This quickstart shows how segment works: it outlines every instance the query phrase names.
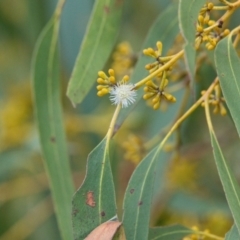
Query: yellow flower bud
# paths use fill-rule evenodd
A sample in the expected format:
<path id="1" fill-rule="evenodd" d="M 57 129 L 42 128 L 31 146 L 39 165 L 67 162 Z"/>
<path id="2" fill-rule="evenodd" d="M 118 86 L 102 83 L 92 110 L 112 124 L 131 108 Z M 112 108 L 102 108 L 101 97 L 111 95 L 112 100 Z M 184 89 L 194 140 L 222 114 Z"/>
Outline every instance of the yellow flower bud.
<path id="1" fill-rule="evenodd" d="M 205 18 L 201 15 L 198 16 L 198 21 L 202 24 L 204 19 Z"/>
<path id="2" fill-rule="evenodd" d="M 198 25 L 197 28 L 197 32 L 201 32 L 199 33 L 203 32 L 203 27 L 200 25 Z"/>
<path id="3" fill-rule="evenodd" d="M 104 79 L 100 78 L 98 78 L 97 81 L 97 83 L 102 84 L 106 84 L 107 83 Z"/>
<path id="4" fill-rule="evenodd" d="M 225 36 L 229 35 L 230 31 L 229 29 L 225 29 L 223 33 L 224 38 Z"/>
<path id="5" fill-rule="evenodd" d="M 108 72 L 110 76 L 114 76 L 115 74 L 113 69 L 109 69 Z"/>
<path id="6" fill-rule="evenodd" d="M 211 2 L 207 4 L 207 6 L 208 10 L 212 10 L 214 6 L 215 5 Z"/>
<path id="7" fill-rule="evenodd" d="M 227 110 L 226 109 L 222 103 L 220 103 L 220 113 L 223 117 L 224 116 L 227 114 Z"/>
<path id="8" fill-rule="evenodd" d="M 172 95 L 168 93 L 164 92 L 163 94 L 168 101 L 172 102 L 176 102 L 176 98 Z"/>
<path id="9" fill-rule="evenodd" d="M 101 90 L 106 87 L 103 85 L 99 85 L 96 87 L 99 92 Z"/>
<path id="10" fill-rule="evenodd" d="M 209 26 L 211 26 L 215 24 L 215 21 L 213 20 L 209 20 L 208 23 Z"/>
<path id="11" fill-rule="evenodd" d="M 158 87 L 154 82 L 150 80 L 151 81 L 147 81 L 146 85 L 155 89 L 159 88 Z"/>
<path id="12" fill-rule="evenodd" d="M 122 80 L 126 83 L 127 82 L 129 81 L 129 76 L 127 75 L 125 75 Z"/>
<path id="13" fill-rule="evenodd" d="M 143 97 L 144 100 L 150 99 L 151 97 L 155 95 L 155 93 L 151 92 L 144 94 Z"/>
<path id="14" fill-rule="evenodd" d="M 157 46 L 159 57 L 162 53 L 162 42 L 158 41 L 156 45 Z"/>
<path id="15" fill-rule="evenodd" d="M 160 101 L 159 101 L 153 105 L 153 109 L 155 110 L 159 109 L 160 105 Z"/>
<path id="16" fill-rule="evenodd" d="M 100 97 L 106 95 L 108 92 L 109 94 L 109 89 L 105 88 L 103 88 L 103 89 L 97 92 L 97 95 Z"/>
<path id="17" fill-rule="evenodd" d="M 157 96 L 152 99 L 152 103 L 154 104 L 158 102 L 159 102 L 160 98 L 158 94 Z"/>
<path id="18" fill-rule="evenodd" d="M 204 24 L 208 24 L 209 20 L 210 20 L 210 16 L 209 12 L 206 12 L 204 19 Z"/>
<path id="19" fill-rule="evenodd" d="M 107 76 L 103 71 L 99 71 L 98 74 L 98 76 L 104 79 L 108 77 Z"/>

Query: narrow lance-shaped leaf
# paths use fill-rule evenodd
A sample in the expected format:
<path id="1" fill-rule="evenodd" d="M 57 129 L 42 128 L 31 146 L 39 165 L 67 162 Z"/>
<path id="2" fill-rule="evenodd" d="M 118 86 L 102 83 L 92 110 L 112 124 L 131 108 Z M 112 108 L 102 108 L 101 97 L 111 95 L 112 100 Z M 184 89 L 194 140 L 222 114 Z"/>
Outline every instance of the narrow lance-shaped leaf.
<path id="1" fill-rule="evenodd" d="M 206 1 L 207 0 L 187 0 L 189 1 L 184 0 L 180 0 L 179 3 L 179 19 L 180 29 L 185 39 L 186 43 L 185 48 L 184 46 L 185 56 L 185 60 L 188 70 L 191 81 L 193 83 L 195 76 L 195 59 L 196 55 L 195 46 L 195 42 L 196 26 L 197 20 L 200 10 L 203 6 Z"/>
<path id="2" fill-rule="evenodd" d="M 62 111 L 60 102 L 59 69 L 58 46 L 57 42 L 59 25 L 59 16 L 55 16 L 50 21 L 44 29 L 39 38 L 35 50 L 32 68 L 33 68 L 33 89 L 37 121 L 44 161 L 51 187 L 59 228 L 63 239 L 68 240 L 72 239 L 71 214 L 71 200 L 74 190 L 72 181 L 68 156 L 62 119 Z"/>
<path id="3" fill-rule="evenodd" d="M 163 44 L 163 57 L 173 44 L 176 37 L 179 32 L 177 14 L 177 3 L 172 3 L 166 10 L 160 14 L 150 29 L 144 42 L 142 49 L 150 47 L 155 47 L 157 41 L 161 41 Z M 147 71 L 145 68 L 146 64 L 152 61 L 151 58 L 141 55 L 135 67 L 130 79 L 131 83 L 136 83 L 149 73 Z M 136 105 L 142 99 L 143 91 L 139 89 L 138 92 L 138 96 L 135 103 L 129 107 L 122 109 L 119 115 L 116 125 L 119 127 L 123 122 Z M 166 26 L 166 22 L 168 23 Z"/>
<path id="4" fill-rule="evenodd" d="M 226 234 L 225 240 L 236 240 L 240 239 L 240 235 L 236 226 L 237 225 L 233 225 L 229 232 Z"/>
<path id="5" fill-rule="evenodd" d="M 174 226 L 159 227 L 153 228 L 151 228 L 150 227 L 148 240 L 177 240 L 182 239 L 186 236 L 190 234 L 193 234 L 194 232 L 193 230 L 188 228 L 181 225 L 172 225 Z"/>
<path id="6" fill-rule="evenodd" d="M 212 129 L 211 131 L 210 129 L 211 140 L 213 148 L 214 156 L 218 171 L 225 193 L 228 203 L 230 209 L 232 213 L 234 220 L 239 232 L 240 232 L 240 188 L 232 171 L 229 167 L 227 162 L 225 160 L 218 142 L 215 134 Z"/>
<path id="7" fill-rule="evenodd" d="M 164 153 L 161 148 L 154 148 L 140 163 L 137 167 L 133 173 L 129 182 L 125 193 L 123 211 L 124 209 L 123 221 L 123 225 L 125 230 L 126 238 L 128 239 L 135 240 L 148 239 L 149 223 L 153 191 L 155 176 L 157 174 L 162 175 L 164 171 L 167 159 L 164 157 Z M 161 164 L 156 164 L 159 160 Z"/>
<path id="8" fill-rule="evenodd" d="M 240 137 L 240 103 L 239 105 L 240 97 L 240 60 L 232 44 L 232 36 L 230 35 L 219 42 L 216 48 L 215 53 L 215 60 L 217 71 L 218 76 L 220 81 L 221 88 L 227 105 L 229 109 L 236 127 Z"/>
<path id="9" fill-rule="evenodd" d="M 115 42 L 118 32 L 120 24 L 123 1 L 115 0 L 95 0 L 95 3 L 82 44 L 73 71 L 68 87 L 67 94 L 73 104 L 80 103 L 88 93 L 94 82 L 96 82 L 97 72 L 101 70 L 104 66 L 110 54 Z"/>
<path id="10" fill-rule="evenodd" d="M 94 229 L 104 222 L 115 217 L 116 215 L 116 206 L 115 193 L 112 173 L 110 164 L 109 153 L 109 146 L 105 137 L 100 144 L 89 154 L 87 165 L 87 171 L 86 176 L 82 185 L 79 189 L 74 196 L 73 201 L 73 223 L 74 239 L 83 239 Z"/>

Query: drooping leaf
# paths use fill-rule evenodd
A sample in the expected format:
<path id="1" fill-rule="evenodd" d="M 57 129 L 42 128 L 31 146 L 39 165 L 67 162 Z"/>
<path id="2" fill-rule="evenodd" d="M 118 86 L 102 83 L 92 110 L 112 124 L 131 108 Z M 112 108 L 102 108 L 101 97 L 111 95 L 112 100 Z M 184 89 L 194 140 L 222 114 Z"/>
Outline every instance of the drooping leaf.
<path id="1" fill-rule="evenodd" d="M 220 81 L 220 83 L 226 103 L 229 109 L 236 127 L 240 137 L 240 106 L 239 102 L 240 98 L 240 60 L 232 44 L 232 36 L 230 35 L 219 42 L 216 48 L 215 53 L 215 60 L 217 71 L 218 76 Z"/>
<path id="2" fill-rule="evenodd" d="M 217 167 L 218 172 L 221 180 L 228 204 L 233 216 L 234 220 L 239 232 L 240 232 L 240 188 L 236 179 L 232 171 L 225 160 L 218 142 L 215 134 L 213 130 L 210 130 L 211 139 L 214 155 L 215 160 Z"/>
<path id="3" fill-rule="evenodd" d="M 194 232 L 193 230 L 183 226 L 179 225 L 174 225 L 172 226 L 162 227 L 150 228 L 149 233 L 148 239 L 151 240 L 178 240 L 182 239 L 186 236 L 190 234 L 193 234 Z"/>
<path id="4" fill-rule="evenodd" d="M 180 0 L 179 3 L 179 19 L 180 29 L 185 39 L 186 43 L 185 48 L 184 46 L 185 56 L 185 60 L 188 70 L 191 81 L 193 83 L 195 76 L 195 59 L 196 55 L 195 46 L 195 42 L 196 26 L 197 20 L 200 10 L 203 6 L 206 1 L 207 0 L 190 0 L 188 1 L 184 0 Z"/>
<path id="5" fill-rule="evenodd" d="M 229 232 L 226 234 L 225 239 L 226 240 L 235 240 L 240 239 L 240 235 L 236 226 L 237 225 L 233 225 Z"/>
<path id="6" fill-rule="evenodd" d="M 167 160 L 164 156 L 165 154 L 160 147 L 156 147 L 143 159 L 134 171 L 131 177 L 126 190 L 124 198 L 123 212 L 123 225 L 125 230 L 126 238 L 134 240 L 147 239 L 148 236 L 151 207 L 155 175 L 162 175 L 164 172 Z"/>
<path id="7" fill-rule="evenodd" d="M 172 3 L 169 7 L 164 10 L 158 17 L 150 29 L 144 42 L 142 49 L 146 48 L 151 47 L 155 48 L 157 40 L 163 42 L 163 57 L 173 44 L 176 37 L 179 32 L 178 22 L 177 15 L 177 3 Z M 145 56 L 142 54 L 139 59 L 135 67 L 130 79 L 131 83 L 135 83 L 144 78 L 148 73 L 145 67 L 146 64 L 152 61 L 149 57 Z M 127 108 L 122 109 L 119 115 L 116 125 L 120 126 L 139 101 L 142 99 L 143 91 L 139 88 L 136 101 L 134 104 Z M 168 23 L 166 26 L 166 22 Z"/>
<path id="8" fill-rule="evenodd" d="M 94 229 L 104 222 L 115 217 L 116 215 L 116 208 L 115 193 L 112 173 L 110 164 L 109 153 L 109 147 L 105 137 L 100 144 L 89 154 L 87 165 L 87 171 L 86 176 L 82 185 L 79 189 L 74 196 L 73 201 L 73 223 L 74 239 L 83 239 Z"/>
<path id="9" fill-rule="evenodd" d="M 49 22 L 39 37 L 36 47 L 34 55 L 32 68 L 33 72 L 33 89 L 36 115 L 44 162 L 50 183 L 59 227 L 63 239 L 68 240 L 72 239 L 71 214 L 71 200 L 74 190 L 71 174 L 62 119 L 62 112 L 60 100 L 59 67 L 58 48 L 58 42 L 59 16 L 55 15 Z"/>
<path id="10" fill-rule="evenodd" d="M 115 42 L 118 32 L 120 24 L 123 1 L 115 0 L 111 1 L 107 0 L 95 0 L 95 3 L 82 44 L 72 73 L 68 87 L 67 94 L 73 104 L 80 103 L 88 93 L 94 82 L 96 82 L 97 74 L 98 71 L 102 70 L 110 54 Z"/>

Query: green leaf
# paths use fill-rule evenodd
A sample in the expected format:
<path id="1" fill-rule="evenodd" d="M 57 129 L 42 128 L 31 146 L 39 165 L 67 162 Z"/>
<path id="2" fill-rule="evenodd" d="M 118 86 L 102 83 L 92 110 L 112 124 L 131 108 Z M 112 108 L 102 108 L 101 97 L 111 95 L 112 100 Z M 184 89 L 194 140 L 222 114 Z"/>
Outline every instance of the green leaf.
<path id="1" fill-rule="evenodd" d="M 213 130 L 210 130 L 211 139 L 214 155 L 215 160 L 220 178 L 221 181 L 223 186 L 230 210 L 231 210 L 235 223 L 240 233 L 240 189 L 236 179 L 224 158 L 220 147 L 215 134 Z"/>
<path id="2" fill-rule="evenodd" d="M 125 193 L 123 210 L 124 209 L 123 219 L 123 223 L 127 240 L 128 239 L 135 240 L 147 239 L 148 236 L 151 207 L 155 175 L 163 175 L 167 160 L 164 155 L 166 154 L 160 151 L 163 149 L 160 147 L 156 147 L 143 159 L 134 171 L 129 182 Z"/>
<path id="3" fill-rule="evenodd" d="M 150 29 L 144 42 L 142 49 L 150 47 L 155 47 L 157 41 L 161 41 L 163 44 L 163 55 L 167 53 L 167 52 L 173 44 L 176 37 L 179 32 L 177 14 L 177 4 L 172 3 L 169 7 L 164 10 L 158 17 Z M 150 62 L 151 62 L 151 58 L 147 57 L 142 54 L 139 59 L 135 67 L 130 79 L 131 83 L 135 83 L 143 78 L 148 75 L 148 71 L 145 69 L 145 65 Z M 116 125 L 120 126 L 139 101 L 142 99 L 143 91 L 139 89 L 137 98 L 134 104 L 127 108 L 122 109 L 119 115 Z M 168 23 L 166 26 L 166 22 Z"/>
<path id="4" fill-rule="evenodd" d="M 50 183 L 59 227 L 63 239 L 68 240 L 72 239 L 71 216 L 71 199 L 74 192 L 66 144 L 62 118 L 62 111 L 60 101 L 59 66 L 58 49 L 57 51 L 58 42 L 59 16 L 55 15 L 49 22 L 41 34 L 36 45 L 33 61 L 32 70 L 33 68 L 33 89 L 36 115 L 44 161 Z"/>
<path id="5" fill-rule="evenodd" d="M 179 225 L 172 225 L 174 226 L 158 227 L 154 228 L 150 228 L 148 239 L 151 240 L 177 240 L 182 239 L 186 236 L 194 233 L 194 231 L 186 227 Z"/>
<path id="6" fill-rule="evenodd" d="M 240 137 L 240 106 L 239 102 L 240 98 L 240 60 L 232 44 L 232 36 L 230 35 L 219 42 L 216 48 L 215 53 L 215 60 L 217 72 L 224 97 L 231 114 L 239 135 Z"/>
<path id="7" fill-rule="evenodd" d="M 197 20 L 200 10 L 204 5 L 206 1 L 207 0 L 180 0 L 179 3 L 179 21 L 180 29 L 185 39 L 186 43 L 185 48 L 184 46 L 185 56 L 185 60 L 186 64 L 190 77 L 192 84 L 195 78 L 195 59 L 196 55 L 195 46 L 195 42 L 196 26 Z"/>
<path id="8" fill-rule="evenodd" d="M 96 82 L 97 76 L 98 71 L 102 70 L 110 54 L 115 43 L 119 28 L 120 24 L 123 1 L 116 0 L 112 1 L 108 0 L 95 0 L 95 3 L 87 29 L 86 33 L 81 46 L 73 71 L 70 81 L 68 86 L 67 95 L 74 104 L 80 103 L 88 93 L 94 82 Z"/>
<path id="9" fill-rule="evenodd" d="M 84 239 L 91 231 L 104 222 L 115 217 L 116 217 L 116 206 L 115 193 L 112 173 L 110 164 L 109 153 L 109 147 L 107 144 L 106 138 L 104 138 L 100 144 L 89 154 L 87 165 L 87 171 L 86 176 L 82 185 L 79 189 L 74 196 L 73 201 L 73 223 L 74 239 Z"/>
<path id="10" fill-rule="evenodd" d="M 237 228 L 236 225 L 233 225 L 229 232 L 226 234 L 225 240 L 235 240 L 240 239 L 240 236 Z"/>

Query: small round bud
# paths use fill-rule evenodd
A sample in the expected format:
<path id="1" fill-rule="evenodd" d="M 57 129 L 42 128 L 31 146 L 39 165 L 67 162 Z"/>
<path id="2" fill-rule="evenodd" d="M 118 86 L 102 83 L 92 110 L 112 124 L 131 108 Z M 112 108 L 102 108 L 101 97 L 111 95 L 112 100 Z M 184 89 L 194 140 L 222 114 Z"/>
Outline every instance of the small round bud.
<path id="1" fill-rule="evenodd" d="M 148 81 L 146 84 L 146 85 L 155 89 L 157 89 L 158 88 L 156 84 L 152 81 Z"/>
<path id="2" fill-rule="evenodd" d="M 104 79 L 108 77 L 107 76 L 103 71 L 99 71 L 98 74 L 98 76 Z"/>
<path id="3" fill-rule="evenodd" d="M 172 95 L 168 93 L 164 92 L 163 94 L 168 101 L 172 102 L 176 102 L 176 98 Z"/>
<path id="4" fill-rule="evenodd" d="M 146 66 L 145 64 L 145 69 L 148 70 L 149 70 L 153 67 L 155 66 L 152 64 L 147 64 Z"/>
<path id="5" fill-rule="evenodd" d="M 146 49 L 144 49 L 143 52 L 144 55 L 148 55 L 148 50 Z"/>
<path id="6" fill-rule="evenodd" d="M 110 82 L 114 84 L 116 83 L 115 77 L 114 76 L 110 76 L 109 79 Z"/>
<path id="7" fill-rule="evenodd" d="M 108 72 L 110 76 L 114 76 L 115 74 L 113 69 L 109 69 Z"/>
<path id="8" fill-rule="evenodd" d="M 152 99 L 152 103 L 154 104 L 158 102 L 159 102 L 160 98 L 159 99 L 159 95 L 158 95 Z"/>
<path id="9" fill-rule="evenodd" d="M 127 75 L 126 74 L 123 78 L 123 80 L 125 83 L 129 81 L 129 76 Z"/>
<path id="10" fill-rule="evenodd" d="M 149 93 L 144 94 L 143 97 L 144 100 L 150 99 L 153 95 L 154 96 L 155 93 L 151 92 L 147 92 Z"/>
<path id="11" fill-rule="evenodd" d="M 201 15 L 198 16 L 198 21 L 202 24 L 204 19 L 205 18 Z"/>
<path id="12" fill-rule="evenodd" d="M 215 23 L 215 21 L 213 20 L 209 20 L 207 24 L 210 26 L 214 25 Z"/>
<path id="13" fill-rule="evenodd" d="M 153 109 L 155 110 L 159 109 L 160 105 L 160 101 L 159 101 L 153 105 Z"/>
<path id="14" fill-rule="evenodd" d="M 105 88 L 103 88 L 103 89 L 97 92 L 97 95 L 101 97 L 102 96 L 107 95 L 105 94 L 109 93 L 109 89 Z"/>
<path id="15" fill-rule="evenodd" d="M 199 33 L 203 32 L 203 27 L 200 25 L 198 25 L 197 28 L 197 32 L 201 32 Z"/>
<path id="16" fill-rule="evenodd" d="M 220 104 L 220 113 L 223 117 L 224 116 L 227 114 L 227 110 L 226 109 L 223 105 L 224 104 Z"/>
<path id="17" fill-rule="evenodd" d="M 223 33 L 223 35 L 224 37 L 230 34 L 230 30 L 229 29 L 225 29 Z"/>
<path id="18" fill-rule="evenodd" d="M 162 53 L 162 42 L 158 41 L 156 44 L 158 51 L 158 52 L 159 57 Z"/>
<path id="19" fill-rule="evenodd" d="M 102 84 L 106 84 L 106 81 L 104 79 L 100 78 L 98 78 L 97 81 L 97 83 Z"/>
<path id="20" fill-rule="evenodd" d="M 98 85 L 96 88 L 98 89 L 96 90 L 100 90 L 99 91 L 103 89 L 104 88 L 106 87 L 102 85 Z"/>
<path id="21" fill-rule="evenodd" d="M 205 15 L 204 20 L 204 24 L 208 24 L 208 23 L 210 19 L 210 15 L 208 11 Z"/>
<path id="22" fill-rule="evenodd" d="M 212 10 L 214 6 L 214 4 L 210 2 L 210 3 L 207 4 L 207 6 L 208 10 Z"/>

